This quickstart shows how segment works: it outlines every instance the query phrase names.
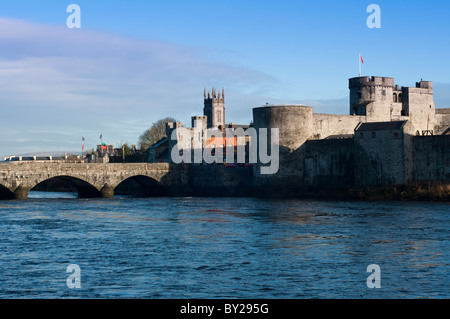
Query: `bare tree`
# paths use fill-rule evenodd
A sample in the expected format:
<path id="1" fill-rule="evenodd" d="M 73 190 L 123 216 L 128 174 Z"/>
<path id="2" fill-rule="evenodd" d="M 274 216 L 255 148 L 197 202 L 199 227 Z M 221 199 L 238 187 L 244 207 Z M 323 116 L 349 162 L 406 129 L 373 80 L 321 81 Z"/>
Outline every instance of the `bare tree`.
<path id="1" fill-rule="evenodd" d="M 142 134 L 139 138 L 139 143 L 141 150 L 146 150 L 151 146 L 160 140 L 165 137 L 167 137 L 165 127 L 166 129 L 166 123 L 171 122 L 176 122 L 176 119 L 175 119 L 171 117 L 166 117 L 168 118 L 161 119 L 154 123 L 153 123 L 151 127 Z"/>

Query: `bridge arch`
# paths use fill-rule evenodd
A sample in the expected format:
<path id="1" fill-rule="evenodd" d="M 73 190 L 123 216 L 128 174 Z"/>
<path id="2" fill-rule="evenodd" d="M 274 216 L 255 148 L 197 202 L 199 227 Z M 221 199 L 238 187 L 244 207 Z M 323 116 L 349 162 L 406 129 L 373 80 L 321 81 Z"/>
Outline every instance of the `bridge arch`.
<path id="1" fill-rule="evenodd" d="M 37 182 L 30 190 L 33 191 L 50 191 L 73 192 L 77 192 L 79 198 L 95 198 L 102 197 L 101 191 L 100 191 L 94 186 L 90 183 L 80 178 L 66 175 L 59 176 L 55 176 L 47 178 Z"/>
<path id="2" fill-rule="evenodd" d="M 0 184 L 0 200 L 10 200 L 15 198 L 14 193 L 6 187 L 4 185 Z"/>
<path id="3" fill-rule="evenodd" d="M 115 187 L 114 191 L 115 195 L 123 195 L 135 197 L 160 197 L 168 195 L 168 191 L 160 182 L 153 178 L 148 176 L 142 175 L 137 175 L 126 178 L 122 181 Z"/>

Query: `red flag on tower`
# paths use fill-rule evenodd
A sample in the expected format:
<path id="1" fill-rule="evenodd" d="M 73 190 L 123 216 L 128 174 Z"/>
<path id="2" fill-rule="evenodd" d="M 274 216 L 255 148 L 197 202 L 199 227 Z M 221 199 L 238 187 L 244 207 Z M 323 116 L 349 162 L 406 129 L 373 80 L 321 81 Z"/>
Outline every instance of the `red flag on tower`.
<path id="1" fill-rule="evenodd" d="M 364 64 L 364 62 L 362 58 L 361 54 L 359 54 L 359 77 L 361 77 L 361 63 Z"/>

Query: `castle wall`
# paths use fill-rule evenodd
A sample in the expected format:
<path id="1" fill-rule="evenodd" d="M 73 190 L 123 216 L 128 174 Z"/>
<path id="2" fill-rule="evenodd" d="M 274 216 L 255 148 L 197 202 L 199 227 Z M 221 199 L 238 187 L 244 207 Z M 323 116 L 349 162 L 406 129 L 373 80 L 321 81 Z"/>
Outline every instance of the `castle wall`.
<path id="1" fill-rule="evenodd" d="M 412 179 L 412 168 L 413 164 L 411 140 L 414 129 L 410 122 L 406 122 L 405 127 L 398 130 L 384 130 L 356 132 L 354 137 L 355 145 L 355 186 L 379 186 L 400 184 L 404 184 Z"/>
<path id="2" fill-rule="evenodd" d="M 417 136 L 413 137 L 414 173 L 414 177 L 415 181 L 441 181 L 450 182 L 450 135 L 440 136 Z"/>
<path id="3" fill-rule="evenodd" d="M 346 138 L 344 139 L 316 140 L 307 141 L 304 146 L 305 150 L 303 160 L 304 169 L 303 184 L 306 189 L 339 189 L 351 187 L 354 183 L 354 142 L 352 138 Z"/>
<path id="4" fill-rule="evenodd" d="M 447 131 L 450 127 L 450 108 L 445 108 L 447 109 L 436 109 L 434 134 L 436 135 L 440 135 Z"/>
<path id="5" fill-rule="evenodd" d="M 395 102 L 397 103 L 392 103 L 391 108 L 391 120 L 393 120 L 395 121 L 403 117 L 403 112 L 402 114 L 403 108 L 403 104 L 400 102 Z"/>
<path id="6" fill-rule="evenodd" d="M 363 116 L 336 115 L 325 114 L 313 114 L 313 139 L 323 139 L 333 135 L 353 134 L 356 127 L 360 122 L 365 122 L 365 117 Z"/>
<path id="7" fill-rule="evenodd" d="M 299 105 L 282 105 L 278 106 L 271 106 L 255 108 L 253 110 L 254 127 L 258 132 L 260 128 L 265 128 L 270 129 L 275 128 L 279 128 L 280 145 L 291 151 L 296 149 L 301 146 L 304 142 L 312 136 L 313 128 L 313 108 Z"/>
<path id="8" fill-rule="evenodd" d="M 253 171 L 251 167 L 243 167 L 231 168 L 218 164 L 213 165 L 189 165 L 189 175 L 190 195 L 197 196 L 219 196 L 223 197 L 230 196 L 249 196 L 251 193 Z"/>
<path id="9" fill-rule="evenodd" d="M 403 108 L 406 112 L 415 128 L 417 130 L 421 133 L 425 130 L 433 130 L 436 123 L 435 118 L 435 106 L 433 96 L 432 82 L 422 82 L 417 83 L 417 88 L 404 87 L 402 88 L 403 96 Z"/>
<path id="10" fill-rule="evenodd" d="M 268 165 L 261 164 L 260 161 L 254 166 L 254 183 L 256 191 L 264 195 L 268 189 L 270 193 L 277 193 L 281 194 L 289 192 L 297 188 L 303 184 L 303 175 L 304 171 L 303 164 L 304 153 L 302 145 L 312 136 L 313 128 L 313 110 L 311 107 L 296 105 L 283 105 L 279 106 L 274 106 L 262 107 L 253 109 L 254 127 L 258 134 L 258 149 L 261 149 L 260 140 L 260 129 L 267 128 L 270 136 L 271 130 L 275 128 L 279 129 L 279 171 L 275 174 L 265 175 L 261 174 L 261 168 Z M 272 142 L 268 138 L 268 148 L 270 151 Z"/>
<path id="11" fill-rule="evenodd" d="M 286 105 L 266 106 L 253 109 L 253 126 L 258 133 L 257 144 L 260 151 L 260 129 L 268 129 L 267 152 L 272 152 L 271 129 L 279 129 L 279 157 L 278 170 L 275 174 L 261 175 L 261 168 L 272 164 L 262 164 L 260 160 L 253 167 L 251 175 L 247 181 L 251 181 L 253 191 L 261 195 L 281 194 L 288 196 L 305 190 L 336 189 L 343 189 L 352 187 L 379 186 L 403 184 L 413 181 L 444 180 L 449 182 L 449 139 L 443 136 L 427 139 L 427 137 L 415 137 L 417 131 L 434 130 L 435 135 L 444 133 L 450 127 L 450 109 L 435 110 L 432 82 L 424 81 L 418 82 L 414 88 L 394 86 L 394 79 L 383 77 L 357 77 L 349 80 L 350 96 L 350 115 L 313 114 L 313 108 L 301 105 Z M 239 179 L 239 171 L 230 175 L 225 167 L 215 165 L 209 166 L 194 166 L 190 178 L 198 193 L 233 193 L 244 180 Z M 223 124 L 225 119 L 224 96 L 216 93 L 213 88 L 212 94 L 204 94 L 205 101 L 204 116 L 192 117 L 193 125 L 195 121 L 200 121 L 203 130 Z M 181 123 L 169 123 L 167 129 L 168 133 L 177 127 L 181 127 Z M 349 138 L 344 135 L 354 136 Z M 172 147 L 175 142 L 170 142 Z"/>
<path id="12" fill-rule="evenodd" d="M 272 180 L 278 178 L 289 177 L 289 183 L 297 183 L 295 180 L 302 177 L 303 171 L 303 165 L 298 159 L 298 152 L 293 153 L 302 146 L 308 139 L 312 137 L 313 127 L 313 108 L 311 107 L 296 105 L 283 105 L 279 106 L 273 106 L 254 108 L 253 111 L 254 127 L 258 134 L 258 150 L 261 146 L 259 144 L 260 129 L 264 128 L 268 129 L 268 149 L 270 149 L 270 131 L 275 128 L 279 130 L 279 170 L 277 174 L 270 176 L 260 174 L 260 167 L 262 166 L 259 162 L 255 167 L 255 174 L 256 178 L 270 179 Z"/>

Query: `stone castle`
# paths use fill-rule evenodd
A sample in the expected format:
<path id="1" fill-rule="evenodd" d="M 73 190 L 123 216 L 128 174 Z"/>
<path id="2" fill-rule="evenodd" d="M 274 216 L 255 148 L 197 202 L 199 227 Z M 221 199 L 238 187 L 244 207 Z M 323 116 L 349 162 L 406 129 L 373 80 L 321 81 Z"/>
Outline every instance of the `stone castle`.
<path id="1" fill-rule="evenodd" d="M 416 182 L 440 181 L 446 183 L 450 182 L 450 109 L 436 109 L 433 97 L 433 85 L 431 81 L 420 81 L 413 87 L 400 87 L 396 85 L 393 78 L 383 77 L 358 77 L 349 79 L 350 98 L 349 115 L 317 114 L 313 112 L 313 108 L 302 105 L 276 105 L 253 108 L 253 122 L 249 125 L 225 124 L 225 92 L 217 93 L 214 88 L 211 93 L 204 91 L 204 105 L 203 116 L 192 116 L 192 127 L 199 125 L 204 130 L 211 128 L 247 128 L 251 126 L 255 128 L 279 129 L 279 148 L 280 152 L 279 171 L 273 175 L 262 175 L 259 170 L 264 165 L 257 161 L 253 167 L 253 178 L 252 185 L 255 190 L 286 193 L 315 189 L 342 189 L 353 187 L 401 185 Z M 174 129 L 182 127 L 182 123 L 168 123 L 166 130 L 169 137 Z M 177 141 L 171 141 L 170 150 Z M 222 144 L 214 147 L 226 147 Z"/>

